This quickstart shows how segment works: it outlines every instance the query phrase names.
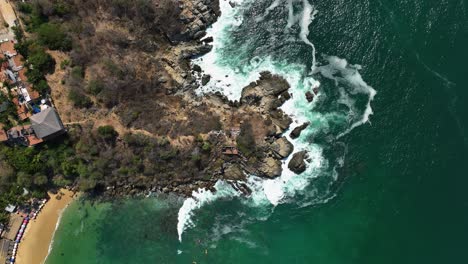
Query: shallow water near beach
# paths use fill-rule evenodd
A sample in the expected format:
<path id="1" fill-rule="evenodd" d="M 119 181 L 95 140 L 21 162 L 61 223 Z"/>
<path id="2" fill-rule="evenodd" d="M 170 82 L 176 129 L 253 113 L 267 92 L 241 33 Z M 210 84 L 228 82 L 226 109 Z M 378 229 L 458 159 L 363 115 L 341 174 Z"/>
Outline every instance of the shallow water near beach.
<path id="1" fill-rule="evenodd" d="M 468 84 L 466 63 L 468 59 L 468 3 L 463 0 L 388 0 L 322 1 L 292 0 L 237 0 L 234 10 L 222 0 L 223 15 L 208 33 L 215 37 L 214 50 L 196 61 L 212 78 L 209 84 L 198 91 L 199 95 L 212 91 L 221 91 L 234 100 L 238 97 L 243 86 L 256 79 L 260 71 L 267 70 L 283 76 L 291 85 L 292 98 L 282 109 L 296 119 L 295 126 L 309 120 L 312 124 L 294 143 L 296 151 L 307 150 L 311 158 L 306 172 L 297 176 L 285 169 L 281 178 L 270 182 L 251 176 L 248 183 L 254 190 L 252 197 L 244 198 L 222 181 L 217 184 L 218 193 L 194 192 L 196 199 L 184 200 L 172 197 L 156 197 L 96 204 L 85 200 L 75 202 L 64 213 L 46 264 L 77 263 L 334 263 L 468 263 L 466 248 L 468 244 L 468 106 Z M 308 103 L 303 93 L 319 87 L 313 103 Z"/>

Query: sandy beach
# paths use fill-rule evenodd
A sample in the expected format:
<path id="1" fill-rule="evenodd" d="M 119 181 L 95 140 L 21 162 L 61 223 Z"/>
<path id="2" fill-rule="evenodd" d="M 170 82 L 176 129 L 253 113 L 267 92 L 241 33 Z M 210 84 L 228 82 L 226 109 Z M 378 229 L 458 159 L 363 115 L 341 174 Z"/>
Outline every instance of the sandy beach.
<path id="1" fill-rule="evenodd" d="M 56 199 L 56 195 L 49 193 L 50 198 L 39 214 L 36 220 L 32 220 L 27 227 L 22 241 L 19 245 L 16 263 L 23 264 L 39 264 L 43 263 L 48 254 L 49 246 L 52 240 L 56 227 L 58 221 L 62 212 L 74 199 L 74 193 L 68 190 L 61 189 L 59 193 L 63 193 L 60 200 Z"/>

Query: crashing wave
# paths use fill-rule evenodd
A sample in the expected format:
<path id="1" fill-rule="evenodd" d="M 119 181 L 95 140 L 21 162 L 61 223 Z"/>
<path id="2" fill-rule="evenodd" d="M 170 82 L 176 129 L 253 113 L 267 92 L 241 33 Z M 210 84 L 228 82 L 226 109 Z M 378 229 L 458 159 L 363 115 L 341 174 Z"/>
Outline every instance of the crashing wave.
<path id="1" fill-rule="evenodd" d="M 177 228 L 180 242 L 185 229 L 194 226 L 194 211 L 221 198 L 241 199 L 242 203 L 247 207 L 261 208 L 274 207 L 282 203 L 303 201 L 304 206 L 328 201 L 334 196 L 327 188 L 323 190 L 310 183 L 319 177 L 329 177 L 328 187 L 337 179 L 336 168 L 343 165 L 344 153 L 334 160 L 327 159 L 324 155 L 325 143 L 310 143 L 309 137 L 322 134 L 331 134 L 335 141 L 355 128 L 369 121 L 369 116 L 373 113 L 370 105 L 376 93 L 374 89 L 366 84 L 359 73 L 360 66 L 349 64 L 346 60 L 333 56 L 324 57 L 325 64 L 321 65 L 317 62 L 315 45 L 309 40 L 309 28 L 318 11 L 306 0 L 275 0 L 268 6 L 260 17 L 254 18 L 254 22 L 261 23 L 267 20 L 272 12 L 281 9 L 287 12 L 285 34 L 296 29 L 296 41 L 311 48 L 312 62 L 292 63 L 286 60 L 282 60 L 270 54 L 262 56 L 249 56 L 236 49 L 236 59 L 246 57 L 233 62 L 224 52 L 229 49 L 231 35 L 245 23 L 244 14 L 255 1 L 251 0 L 236 0 L 236 8 L 232 8 L 227 1 L 219 1 L 223 16 L 207 31 L 208 35 L 214 37 L 213 50 L 209 53 L 193 62 L 201 67 L 205 73 L 211 76 L 210 82 L 196 91 L 198 95 L 219 91 L 232 101 L 239 100 L 243 88 L 260 77 L 260 72 L 267 71 L 285 78 L 291 86 L 292 99 L 288 101 L 282 106 L 282 110 L 293 118 L 295 124 L 301 124 L 307 121 L 314 121 L 301 135 L 298 139 L 290 139 L 288 130 L 285 135 L 294 146 L 296 152 L 306 150 L 309 156 L 307 170 L 299 176 L 290 171 L 287 165 L 292 156 L 283 161 L 283 174 L 275 179 L 263 179 L 250 174 L 246 183 L 253 192 L 249 197 L 245 197 L 224 181 L 218 181 L 215 186 L 216 193 L 203 189 L 193 192 L 192 198 L 186 199 L 179 211 Z M 326 93 L 319 91 L 313 103 L 308 102 L 304 93 L 308 91 L 316 91 L 321 85 L 333 85 L 339 97 L 333 103 L 345 106 L 346 111 L 339 108 L 327 111 L 316 109 L 316 102 L 329 100 Z M 366 97 L 367 103 L 363 110 L 357 102 L 360 96 Z M 298 4 L 302 4 L 302 11 L 298 13 L 294 8 Z M 338 131 L 333 131 L 334 126 L 339 127 Z"/>

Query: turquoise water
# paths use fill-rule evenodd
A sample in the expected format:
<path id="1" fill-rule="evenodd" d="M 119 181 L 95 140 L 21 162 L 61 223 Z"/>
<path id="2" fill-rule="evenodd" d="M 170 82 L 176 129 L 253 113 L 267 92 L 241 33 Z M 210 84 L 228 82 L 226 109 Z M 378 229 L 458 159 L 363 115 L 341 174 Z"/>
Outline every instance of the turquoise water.
<path id="1" fill-rule="evenodd" d="M 182 242 L 178 240 L 179 208 L 187 203 L 179 199 L 161 197 L 101 204 L 75 203 L 64 214 L 47 264 L 73 263 L 245 263 L 468 263 L 468 191 L 468 108 L 465 103 L 468 98 L 467 63 L 468 59 L 468 13 L 466 1 L 400 0 L 310 1 L 312 8 L 318 11 L 310 25 L 302 12 L 307 5 L 302 1 L 291 1 L 292 9 L 287 8 L 289 1 L 278 1 L 278 6 L 270 6 L 277 1 L 245 1 L 237 9 L 230 20 L 224 17 L 217 33 L 219 45 L 211 55 L 217 63 L 211 74 L 232 72 L 229 82 L 242 83 L 249 80 L 253 72 L 264 69 L 286 74 L 293 86 L 294 99 L 286 108 L 300 120 L 310 119 L 313 125 L 294 145 L 310 150 L 314 159 L 305 175 L 290 179 L 269 184 L 253 182 L 252 187 L 274 186 L 279 188 L 258 189 L 254 198 L 242 199 L 224 188 L 223 195 L 200 195 L 199 209 L 191 210 L 183 229 Z M 319 80 L 321 97 L 312 105 L 306 104 L 301 96 L 314 82 Z M 374 114 L 369 117 L 371 122 L 352 128 L 365 116 L 371 93 L 370 86 L 378 92 L 371 104 Z M 313 48 L 300 37 L 306 27 L 309 31 L 308 39 L 316 48 L 317 66 L 312 74 Z M 346 59 L 349 63 L 344 69 L 330 63 L 330 58 Z M 348 71 L 360 75 L 366 84 L 350 82 Z M 221 86 L 232 98 L 239 92 L 233 83 L 229 88 Z M 336 73 L 328 79 L 325 70 Z M 227 28 L 221 27 L 230 21 L 234 24 Z M 362 68 L 349 66 L 358 63 Z M 295 22 L 288 30 L 288 22 Z"/>

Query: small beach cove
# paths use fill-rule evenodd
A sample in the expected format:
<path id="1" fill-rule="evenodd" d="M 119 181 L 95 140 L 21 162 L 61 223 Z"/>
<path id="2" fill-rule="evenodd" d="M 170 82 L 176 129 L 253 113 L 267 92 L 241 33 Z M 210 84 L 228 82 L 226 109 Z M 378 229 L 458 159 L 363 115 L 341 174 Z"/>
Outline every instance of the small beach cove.
<path id="1" fill-rule="evenodd" d="M 68 205 L 74 201 L 78 196 L 73 192 L 65 189 L 61 189 L 58 194 L 49 193 L 49 200 L 38 215 L 36 219 L 31 221 L 27 227 L 23 238 L 18 248 L 18 253 L 16 259 L 16 263 L 21 264 L 39 264 L 44 263 L 49 251 L 49 246 L 52 242 L 54 234 L 62 213 Z"/>

